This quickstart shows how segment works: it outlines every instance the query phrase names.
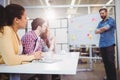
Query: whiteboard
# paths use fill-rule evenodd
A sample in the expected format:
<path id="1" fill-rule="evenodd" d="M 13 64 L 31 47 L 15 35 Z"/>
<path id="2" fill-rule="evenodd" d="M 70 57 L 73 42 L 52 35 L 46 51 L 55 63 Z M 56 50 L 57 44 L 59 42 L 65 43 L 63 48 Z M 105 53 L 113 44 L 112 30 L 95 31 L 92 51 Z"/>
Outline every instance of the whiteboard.
<path id="1" fill-rule="evenodd" d="M 99 43 L 99 34 L 95 34 L 95 30 L 98 24 L 101 19 L 99 14 L 88 14 L 88 15 L 76 17 L 72 18 L 68 20 L 69 22 L 68 33 L 69 45 L 78 45 L 79 46 L 84 44 L 85 45 L 92 45 L 93 44 L 98 45 Z"/>

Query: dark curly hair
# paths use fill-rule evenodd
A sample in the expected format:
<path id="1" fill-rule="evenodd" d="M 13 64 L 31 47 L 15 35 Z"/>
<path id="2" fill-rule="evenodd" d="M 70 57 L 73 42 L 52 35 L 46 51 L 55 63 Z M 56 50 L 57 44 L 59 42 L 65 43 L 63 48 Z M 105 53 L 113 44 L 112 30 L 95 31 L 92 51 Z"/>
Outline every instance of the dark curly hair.
<path id="1" fill-rule="evenodd" d="M 5 20 L 5 10 L 3 6 L 1 4 L 0 6 L 0 32 L 3 33 L 3 25 L 4 27 L 6 23 Z"/>
<path id="2" fill-rule="evenodd" d="M 4 8 L 1 4 L 0 7 L 0 32 L 2 32 L 3 34 L 4 30 L 3 32 L 3 27 L 6 25 L 10 26 L 13 25 L 13 21 L 16 16 L 18 19 L 22 19 L 21 18 L 25 10 L 24 7 L 20 6 L 22 5 L 14 4 L 10 4 L 8 5 Z"/>
<path id="3" fill-rule="evenodd" d="M 18 17 L 16 18 L 21 19 L 21 17 L 23 14 L 25 10 L 24 7 L 21 6 L 17 4 L 9 4 L 11 5 L 7 5 L 5 8 L 6 14 L 7 25 L 10 26 L 13 24 L 13 21 L 15 17 Z"/>

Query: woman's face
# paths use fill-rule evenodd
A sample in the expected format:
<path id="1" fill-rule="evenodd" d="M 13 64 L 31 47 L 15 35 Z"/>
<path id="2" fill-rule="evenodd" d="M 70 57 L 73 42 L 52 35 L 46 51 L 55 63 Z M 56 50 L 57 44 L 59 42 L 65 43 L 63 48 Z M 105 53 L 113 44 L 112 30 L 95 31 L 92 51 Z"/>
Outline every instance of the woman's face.
<path id="1" fill-rule="evenodd" d="M 42 33 L 45 33 L 48 26 L 46 22 L 44 24 L 43 22 L 42 29 Z"/>
<path id="2" fill-rule="evenodd" d="M 24 10 L 22 17 L 21 15 L 21 19 L 18 19 L 18 28 L 20 29 L 21 28 L 25 28 L 27 25 L 27 20 L 28 22 L 26 12 Z"/>

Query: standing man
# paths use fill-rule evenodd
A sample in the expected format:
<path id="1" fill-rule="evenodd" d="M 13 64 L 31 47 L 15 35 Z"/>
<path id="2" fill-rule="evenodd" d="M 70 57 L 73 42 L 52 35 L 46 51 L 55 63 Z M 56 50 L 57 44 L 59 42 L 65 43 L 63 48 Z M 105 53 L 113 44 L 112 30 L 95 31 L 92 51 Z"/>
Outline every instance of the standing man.
<path id="1" fill-rule="evenodd" d="M 115 51 L 115 47 L 114 49 L 115 45 L 115 41 L 114 32 L 116 27 L 115 22 L 115 20 L 113 18 L 109 17 L 108 16 L 108 12 L 106 8 L 103 8 L 99 10 L 100 15 L 102 19 L 98 25 L 96 30 L 95 32 L 96 34 L 100 34 L 100 39 L 99 43 L 100 51 L 101 52 L 104 65 L 107 78 L 106 80 L 118 80 L 116 79 L 116 75 L 115 60 L 115 55 L 114 57 Z"/>

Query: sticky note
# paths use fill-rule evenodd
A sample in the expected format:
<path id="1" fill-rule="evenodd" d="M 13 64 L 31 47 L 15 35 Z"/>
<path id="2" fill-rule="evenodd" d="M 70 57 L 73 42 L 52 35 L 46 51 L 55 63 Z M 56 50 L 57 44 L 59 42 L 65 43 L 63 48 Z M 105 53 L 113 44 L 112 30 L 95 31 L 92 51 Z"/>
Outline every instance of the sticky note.
<path id="1" fill-rule="evenodd" d="M 96 18 L 92 18 L 92 22 L 96 22 Z"/>
<path id="2" fill-rule="evenodd" d="M 76 39 L 75 35 L 72 35 L 71 38 L 71 40 L 75 40 Z"/>

